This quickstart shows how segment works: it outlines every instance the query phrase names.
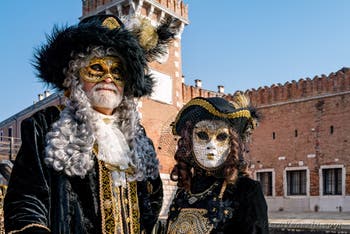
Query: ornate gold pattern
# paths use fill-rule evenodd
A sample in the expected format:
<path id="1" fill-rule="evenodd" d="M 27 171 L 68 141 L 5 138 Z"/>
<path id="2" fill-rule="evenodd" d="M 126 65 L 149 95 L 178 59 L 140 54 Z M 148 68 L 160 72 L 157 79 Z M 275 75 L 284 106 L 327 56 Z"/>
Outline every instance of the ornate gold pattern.
<path id="1" fill-rule="evenodd" d="M 129 230 L 126 232 L 133 234 L 140 233 L 140 226 L 139 222 L 140 216 L 137 193 L 137 182 L 128 182 L 126 188 L 120 187 L 116 187 L 115 189 L 117 200 L 118 210 L 124 212 L 123 215 L 119 212 L 117 222 L 117 228 L 120 232 L 117 233 L 123 233 L 123 230 Z"/>
<path id="2" fill-rule="evenodd" d="M 213 226 L 205 216 L 207 214 L 207 210 L 205 209 L 199 209 L 187 208 L 181 210 L 176 220 L 172 221 L 169 222 L 169 227 L 167 233 L 168 234 L 205 234 L 210 233 L 213 228 Z"/>
<path id="3" fill-rule="evenodd" d="M 245 109 L 240 110 L 235 112 L 226 114 L 227 113 L 222 113 L 215 108 L 211 103 L 203 99 L 200 99 L 196 98 L 198 99 L 193 99 L 190 101 L 182 108 L 177 116 L 173 126 L 173 133 L 176 134 L 176 126 L 179 120 L 182 116 L 182 112 L 191 106 L 199 106 L 205 109 L 211 114 L 218 117 L 223 118 L 233 119 L 238 118 L 246 118 L 250 119 L 252 118 L 249 110 Z"/>
<path id="4" fill-rule="evenodd" d="M 106 57 L 95 57 L 90 60 L 88 66 L 84 67 L 82 67 L 79 71 L 80 76 L 84 81 L 92 83 L 97 83 L 105 80 L 109 78 L 110 79 L 114 82 L 116 86 L 120 87 L 124 87 L 125 86 L 125 82 L 124 78 L 121 77 L 121 72 L 123 65 L 122 65 L 120 60 L 116 57 L 108 56 L 104 56 Z"/>
<path id="5" fill-rule="evenodd" d="M 140 215 L 138 199 L 137 192 L 137 181 L 128 182 L 126 188 L 120 186 L 116 187 L 113 187 L 112 179 L 110 170 L 105 166 L 104 162 L 99 161 L 100 197 L 100 201 L 102 221 L 102 233 L 106 234 L 115 233 L 123 234 L 125 230 L 129 230 L 126 232 L 133 234 L 140 234 Z M 93 150 L 94 154 L 97 155 L 97 146 L 95 143 Z"/>
<path id="6" fill-rule="evenodd" d="M 111 30 L 118 28 L 120 28 L 120 25 L 118 21 L 113 17 L 109 17 L 105 19 L 102 23 L 102 25 L 106 27 Z"/>
<path id="7" fill-rule="evenodd" d="M 41 224 L 37 224 L 33 223 L 34 224 L 30 224 L 23 227 L 22 229 L 18 230 L 14 230 L 9 232 L 9 234 L 18 233 L 23 231 L 29 228 L 33 227 L 37 227 L 42 228 L 50 232 L 52 231 L 47 227 Z"/>
<path id="8" fill-rule="evenodd" d="M 117 220 L 116 225 L 117 223 L 117 233 L 123 234 L 124 232 L 123 218 L 122 213 L 123 208 L 122 203 L 121 194 L 120 187 L 115 187 L 115 195 L 117 198 L 117 210 L 119 211 L 118 213 Z"/>
<path id="9" fill-rule="evenodd" d="M 137 182 L 135 181 L 133 182 L 128 183 L 127 190 L 128 188 L 128 196 L 129 212 L 130 226 L 131 233 L 140 233 L 140 223 L 139 225 L 140 215 L 139 206 L 137 192 Z"/>
<path id="10" fill-rule="evenodd" d="M 110 171 L 104 166 L 102 161 L 98 161 L 99 167 L 99 171 L 100 193 L 100 205 L 101 209 L 102 227 L 102 233 L 107 234 L 111 233 L 115 233 L 116 227 L 116 204 L 115 199 L 112 192 L 112 180 Z"/>

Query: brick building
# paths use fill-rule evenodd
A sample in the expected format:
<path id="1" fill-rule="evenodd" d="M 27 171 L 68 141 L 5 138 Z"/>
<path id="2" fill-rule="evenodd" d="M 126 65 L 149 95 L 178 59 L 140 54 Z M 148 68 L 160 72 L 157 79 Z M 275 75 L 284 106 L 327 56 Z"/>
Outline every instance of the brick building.
<path id="1" fill-rule="evenodd" d="M 247 94 L 263 115 L 262 121 L 252 136 L 250 150 L 246 157 L 250 163 L 250 167 L 253 177 L 261 181 L 269 206 L 270 210 L 319 211 L 332 211 L 337 210 L 350 211 L 350 163 L 348 159 L 350 154 L 349 139 L 350 124 L 348 120 L 350 116 L 350 69 L 343 69 L 334 74 L 296 81 L 246 91 Z M 172 136 L 170 125 L 180 108 L 192 98 L 198 96 L 208 97 L 213 96 L 222 96 L 224 91 L 222 86 L 218 86 L 218 92 L 201 89 L 201 80 L 196 80 L 195 86 L 185 85 L 181 67 L 181 33 L 172 44 L 167 55 L 150 64 L 151 70 L 157 81 L 154 94 L 149 98 L 142 98 L 139 103 L 139 107 L 142 114 L 142 122 L 155 145 L 160 162 L 165 193 L 164 206 L 161 214 L 165 216 L 169 202 L 176 187 L 169 179 L 169 173 L 174 163 L 173 157 L 176 147 L 177 139 Z M 83 0 L 83 11 L 82 18 L 95 14 L 111 13 L 119 16 L 142 15 L 149 18 L 156 25 L 164 16 L 171 15 L 181 20 L 183 29 L 188 23 L 188 7 L 180 0 Z M 62 94 L 54 94 L 43 99 L 17 114 L 0 123 L 0 130 L 1 136 L 7 136 L 11 131 L 11 137 L 20 138 L 19 128 L 21 120 L 30 115 L 35 111 L 49 105 L 63 103 Z"/>
<path id="2" fill-rule="evenodd" d="M 277 85 L 246 91 L 252 101 L 258 107 L 263 117 L 260 125 L 254 133 L 251 141 L 249 158 L 251 162 L 251 168 L 255 177 L 261 181 L 271 210 L 316 211 L 350 211 L 350 86 L 350 69 L 344 68 L 330 75 L 288 82 L 283 85 Z"/>

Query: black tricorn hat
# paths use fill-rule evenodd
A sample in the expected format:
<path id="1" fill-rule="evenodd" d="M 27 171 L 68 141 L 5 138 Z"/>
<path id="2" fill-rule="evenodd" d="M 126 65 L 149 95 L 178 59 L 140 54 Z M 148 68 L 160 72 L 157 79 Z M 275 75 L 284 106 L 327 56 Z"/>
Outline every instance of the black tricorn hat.
<path id="1" fill-rule="evenodd" d="M 190 121 L 194 125 L 200 121 L 205 120 L 221 120 L 226 122 L 235 129 L 235 130 L 240 136 L 243 140 L 247 136 L 249 129 L 254 128 L 258 117 L 255 108 L 251 107 L 248 100 L 244 95 L 239 93 L 234 96 L 235 101 L 231 103 L 225 99 L 220 97 L 212 97 L 208 98 L 198 97 L 191 99 L 179 112 L 173 124 L 173 135 L 181 135 L 181 130 L 185 127 L 187 122 Z"/>
<path id="2" fill-rule="evenodd" d="M 126 85 L 124 91 L 125 95 L 139 97 L 151 94 L 154 82 L 150 76 L 144 73 L 148 70 L 145 52 L 140 45 L 136 36 L 126 29 L 121 21 L 115 15 L 95 15 L 84 19 L 78 24 L 73 26 L 60 28 L 55 26 L 51 36 L 47 36 L 47 43 L 35 51 L 34 58 L 34 66 L 38 72 L 37 76 L 50 85 L 60 90 L 67 89 L 63 85 L 65 77 L 63 70 L 68 67 L 69 62 L 73 59 L 73 56 L 79 53 L 86 52 L 87 47 L 98 46 L 105 48 L 112 48 L 117 52 L 125 67 L 125 73 Z"/>

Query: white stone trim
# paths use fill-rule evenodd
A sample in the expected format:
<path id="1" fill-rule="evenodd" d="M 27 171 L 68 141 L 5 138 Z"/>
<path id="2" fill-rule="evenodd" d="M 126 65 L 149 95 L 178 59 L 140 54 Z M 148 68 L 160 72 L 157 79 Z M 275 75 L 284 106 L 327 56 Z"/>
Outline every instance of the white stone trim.
<path id="1" fill-rule="evenodd" d="M 173 103 L 173 77 L 167 74 L 163 73 L 160 72 L 153 69 L 150 69 L 151 73 L 155 82 L 153 90 L 153 92 L 150 97 L 151 97 L 151 99 L 159 101 L 164 103 L 171 104 Z"/>
<path id="2" fill-rule="evenodd" d="M 183 22 L 183 23 L 188 24 L 189 24 L 189 21 L 183 17 L 168 9 L 156 1 L 154 0 L 144 0 L 144 1 L 149 3 L 150 4 L 155 6 L 166 13 L 177 18 Z"/>

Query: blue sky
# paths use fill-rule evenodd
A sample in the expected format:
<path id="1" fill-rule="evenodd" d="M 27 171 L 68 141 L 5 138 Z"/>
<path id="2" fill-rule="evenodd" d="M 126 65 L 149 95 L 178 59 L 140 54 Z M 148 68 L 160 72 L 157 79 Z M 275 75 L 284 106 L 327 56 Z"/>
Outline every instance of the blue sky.
<path id="1" fill-rule="evenodd" d="M 343 67 L 350 67 L 350 1 L 344 0 L 265 0 L 241 0 L 229 1 L 187 0 L 190 24 L 186 27 L 182 36 L 182 48 L 183 70 L 186 84 L 193 85 L 195 79 L 201 79 L 203 83 L 202 88 L 217 91 L 217 85 L 225 85 L 225 93 L 231 93 L 237 90 L 245 90 L 295 80 L 335 72 Z M 38 0 L 32 1 L 12 0 L 2 2 L 0 27 L 1 33 L 0 39 L 1 53 L 0 59 L 3 70 L 1 77 L 0 96 L 0 121 L 5 119 L 31 105 L 39 93 L 43 93 L 45 87 L 38 80 L 30 63 L 34 49 L 45 41 L 45 33 L 50 33 L 54 24 L 63 25 L 69 25 L 77 23 L 81 14 L 81 0 Z"/>

